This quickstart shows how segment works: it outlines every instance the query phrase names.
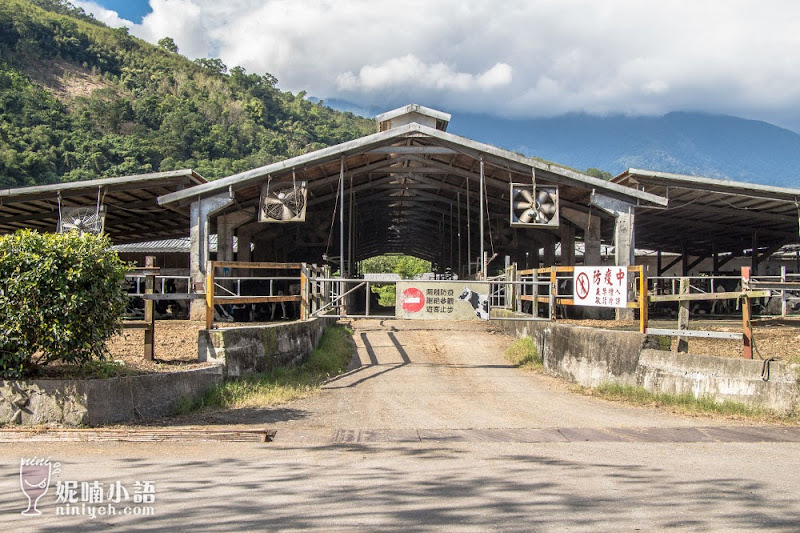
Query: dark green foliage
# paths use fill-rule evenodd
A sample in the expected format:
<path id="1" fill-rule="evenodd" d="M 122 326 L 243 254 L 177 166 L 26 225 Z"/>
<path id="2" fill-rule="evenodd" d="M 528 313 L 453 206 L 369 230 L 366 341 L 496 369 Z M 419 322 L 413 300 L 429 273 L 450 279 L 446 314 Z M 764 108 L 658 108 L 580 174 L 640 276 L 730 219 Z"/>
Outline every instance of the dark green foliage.
<path id="1" fill-rule="evenodd" d="M 361 264 L 361 270 L 365 273 L 397 273 L 404 279 L 413 279 L 422 274 L 431 271 L 432 266 L 430 262 L 411 256 L 399 254 L 387 254 L 366 259 Z M 395 305 L 396 297 L 396 284 L 373 284 L 370 291 L 379 296 L 378 304 L 384 307 L 391 307 Z"/>
<path id="2" fill-rule="evenodd" d="M 107 237 L 76 234 L 42 234 L 22 229 L 17 234 L 0 237 L 0 377 L 18 378 L 34 370 L 36 366 L 58 361 L 68 364 L 83 365 L 104 357 L 106 352 L 105 341 L 122 328 L 121 320 L 128 300 L 122 284 L 128 267 L 111 248 Z"/>
<path id="3" fill-rule="evenodd" d="M 178 53 L 178 48 L 174 40 L 170 37 L 164 37 L 157 42 L 158 46 L 170 52 L 174 53 Z"/>
<path id="4" fill-rule="evenodd" d="M 225 176 L 356 138 L 373 131 L 373 122 L 306 101 L 302 92 L 296 95 L 278 90 L 276 79 L 269 74 L 248 74 L 241 66 L 228 69 L 219 59 L 207 58 L 193 62 L 176 53 L 173 40 L 164 37 L 156 47 L 129 35 L 126 28 L 110 29 L 63 0 L 3 0 L 0 4 L 0 188 L 190 168 L 211 179 Z"/>
<path id="5" fill-rule="evenodd" d="M 586 170 L 585 173 L 590 176 L 606 180 L 611 180 L 614 176 L 610 172 L 602 170 L 597 168 L 591 167 Z"/>

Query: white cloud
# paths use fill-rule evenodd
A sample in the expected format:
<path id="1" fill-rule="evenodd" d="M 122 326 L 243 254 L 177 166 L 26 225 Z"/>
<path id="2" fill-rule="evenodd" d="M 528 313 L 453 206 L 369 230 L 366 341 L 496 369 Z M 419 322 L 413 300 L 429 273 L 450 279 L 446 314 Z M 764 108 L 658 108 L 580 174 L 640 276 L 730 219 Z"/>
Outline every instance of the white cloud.
<path id="1" fill-rule="evenodd" d="M 377 0 L 150 0 L 152 12 L 135 26 L 83 1 L 77 3 L 113 26 L 130 25 L 132 33 L 153 42 L 171 35 L 184 55 L 220 57 L 228 66 L 241 65 L 251 72 L 269 72 L 278 78 L 281 88 L 328 98 L 344 98 L 384 108 L 415 101 L 451 112 L 468 109 L 503 115 L 541 116 L 569 112 L 650 114 L 679 110 L 721 112 L 776 121 L 800 120 L 800 55 L 793 52 L 800 48 L 800 3 L 787 0 L 727 0 L 651 2 L 636 0 L 508 0 L 501 3 L 491 0 L 409 0 L 401 3 Z"/>
<path id="2" fill-rule="evenodd" d="M 480 75 L 457 71 L 450 66 L 443 63 L 426 64 L 412 54 L 397 58 L 392 58 L 378 65 L 363 65 L 357 75 L 350 71 L 337 75 L 337 87 L 344 91 L 356 91 L 360 90 L 371 91 L 396 87 L 407 87 L 411 91 L 415 86 L 430 89 L 465 92 L 478 88 L 487 90 L 508 85 L 512 78 L 510 65 L 499 63 Z"/>

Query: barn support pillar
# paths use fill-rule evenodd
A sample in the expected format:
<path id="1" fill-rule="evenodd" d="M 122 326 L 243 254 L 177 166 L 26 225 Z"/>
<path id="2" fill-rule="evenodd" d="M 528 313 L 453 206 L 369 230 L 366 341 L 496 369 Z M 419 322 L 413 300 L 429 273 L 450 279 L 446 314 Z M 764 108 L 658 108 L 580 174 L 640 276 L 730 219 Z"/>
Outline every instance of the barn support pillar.
<path id="1" fill-rule="evenodd" d="M 634 223 L 634 217 L 633 206 L 629 206 L 627 212 L 620 212 L 617 216 L 615 223 L 615 261 L 617 266 L 629 266 L 635 264 Z M 633 320 L 634 316 L 634 310 L 630 309 L 616 309 L 616 316 L 617 320 Z"/>
<path id="2" fill-rule="evenodd" d="M 237 232 L 238 245 L 237 250 L 237 261 L 242 262 L 252 262 L 252 250 L 251 250 L 254 234 L 254 230 L 244 228 L 240 228 Z"/>
<path id="3" fill-rule="evenodd" d="M 601 240 L 600 221 L 599 217 L 591 217 L 588 226 L 585 227 L 584 234 L 584 266 L 596 266 L 601 264 Z"/>
<path id="4" fill-rule="evenodd" d="M 601 255 L 600 250 L 601 244 L 600 221 L 600 217 L 573 208 L 563 207 L 561 210 L 561 216 L 583 230 L 584 242 L 584 266 L 595 266 L 601 264 Z"/>
<path id="5" fill-rule="evenodd" d="M 233 261 L 233 241 L 234 231 L 241 226 L 252 220 L 255 214 L 253 210 L 240 211 L 222 215 L 217 218 L 218 249 L 217 256 L 218 260 L 225 261 Z M 241 242 L 239 248 L 241 252 Z M 238 261 L 243 261 L 240 257 Z"/>
<path id="6" fill-rule="evenodd" d="M 555 242 L 551 241 L 543 243 L 543 255 L 542 259 L 544 268 L 548 268 L 555 265 Z"/>
<path id="7" fill-rule="evenodd" d="M 559 230 L 561 247 L 561 266 L 574 266 L 575 262 L 575 228 L 569 224 L 562 223 Z"/>
<path id="8" fill-rule="evenodd" d="M 591 203 L 615 217 L 614 241 L 615 249 L 615 265 L 626 267 L 635 264 L 634 222 L 635 216 L 634 212 L 635 206 L 629 203 L 592 192 Z M 635 316 L 632 309 L 616 309 L 616 320 L 631 320 Z"/>
<path id="9" fill-rule="evenodd" d="M 205 289 L 205 264 L 209 257 L 208 247 L 209 225 L 209 219 L 211 215 L 234 203 L 229 194 L 225 192 L 211 197 L 195 200 L 190 207 L 190 259 L 191 293 L 203 293 Z M 190 320 L 205 321 L 205 300 L 192 300 L 190 308 Z"/>

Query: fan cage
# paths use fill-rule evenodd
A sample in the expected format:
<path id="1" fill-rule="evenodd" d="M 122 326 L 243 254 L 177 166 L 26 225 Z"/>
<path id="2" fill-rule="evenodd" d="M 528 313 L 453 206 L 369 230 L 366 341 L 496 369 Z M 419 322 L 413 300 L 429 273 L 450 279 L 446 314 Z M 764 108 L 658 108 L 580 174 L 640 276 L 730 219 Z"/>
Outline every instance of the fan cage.
<path id="1" fill-rule="evenodd" d="M 544 227 L 559 227 L 559 191 L 557 186 L 536 186 L 535 190 L 536 194 L 535 202 L 533 196 L 533 184 L 510 183 L 510 226 L 515 227 L 529 227 L 533 226 Z"/>
<path id="2" fill-rule="evenodd" d="M 60 223 L 57 229 L 58 233 L 65 233 L 71 231 L 76 231 L 82 233 L 97 235 L 103 233 L 106 211 L 105 206 L 101 206 L 99 210 L 94 207 L 62 207 L 60 214 Z"/>
<path id="3" fill-rule="evenodd" d="M 286 184 L 273 184 L 265 183 L 262 188 L 259 215 L 259 221 L 275 223 L 294 222 L 305 222 L 307 199 L 307 192 L 306 181 L 294 185 L 286 186 Z"/>

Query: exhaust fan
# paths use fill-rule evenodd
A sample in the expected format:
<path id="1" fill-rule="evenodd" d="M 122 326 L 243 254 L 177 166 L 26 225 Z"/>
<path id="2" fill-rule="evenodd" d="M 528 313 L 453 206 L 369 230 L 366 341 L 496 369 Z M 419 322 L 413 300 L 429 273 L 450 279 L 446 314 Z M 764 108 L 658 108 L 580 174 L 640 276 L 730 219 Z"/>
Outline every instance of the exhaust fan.
<path id="1" fill-rule="evenodd" d="M 306 182 L 304 181 L 288 187 L 283 186 L 283 184 L 271 187 L 268 181 L 262 188 L 259 216 L 259 222 L 271 222 L 275 223 L 292 222 L 305 222 L 307 191 Z"/>
<path id="2" fill-rule="evenodd" d="M 90 234 L 97 235 L 103 232 L 106 209 L 104 205 L 99 208 L 93 207 L 65 207 L 61 208 L 60 217 L 60 223 L 58 229 L 58 233 L 65 233 L 71 231 L 77 231 L 81 234 Z"/>
<path id="3" fill-rule="evenodd" d="M 510 198 L 510 225 L 519 227 L 538 226 L 557 227 L 559 223 L 558 194 L 558 188 L 554 186 L 538 186 L 534 188 L 531 184 L 512 183 Z"/>

